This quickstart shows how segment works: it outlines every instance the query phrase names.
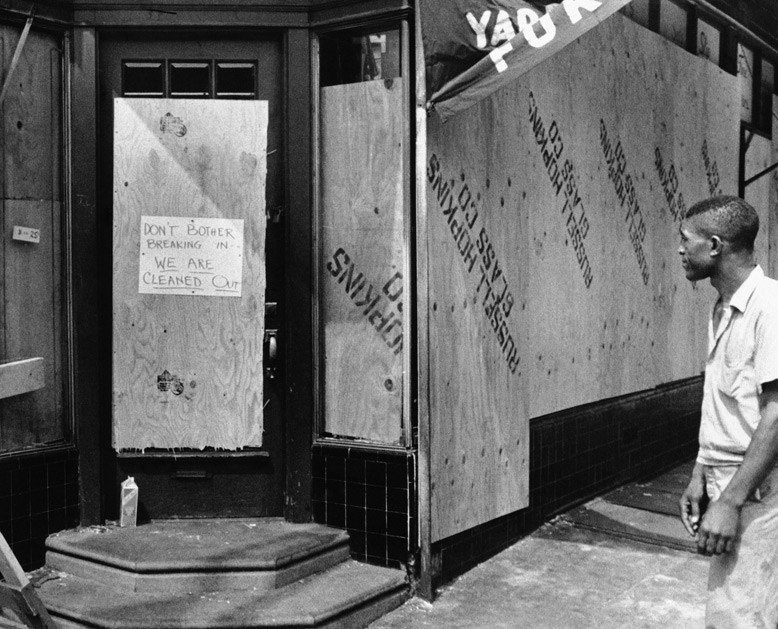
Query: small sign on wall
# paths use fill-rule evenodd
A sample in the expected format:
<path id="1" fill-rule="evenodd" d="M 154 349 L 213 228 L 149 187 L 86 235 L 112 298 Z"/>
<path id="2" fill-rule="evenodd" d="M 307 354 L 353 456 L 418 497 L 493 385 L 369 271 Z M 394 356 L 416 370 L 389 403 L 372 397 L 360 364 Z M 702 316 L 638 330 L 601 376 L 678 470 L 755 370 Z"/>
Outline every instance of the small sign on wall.
<path id="1" fill-rule="evenodd" d="M 12 239 L 16 241 L 35 243 L 36 244 L 40 243 L 40 230 L 36 228 L 14 225 L 13 228 Z"/>
<path id="2" fill-rule="evenodd" d="M 242 293 L 243 229 L 243 219 L 177 217 L 141 215 L 138 292 L 152 294 L 197 295 L 227 297 L 240 297 Z"/>

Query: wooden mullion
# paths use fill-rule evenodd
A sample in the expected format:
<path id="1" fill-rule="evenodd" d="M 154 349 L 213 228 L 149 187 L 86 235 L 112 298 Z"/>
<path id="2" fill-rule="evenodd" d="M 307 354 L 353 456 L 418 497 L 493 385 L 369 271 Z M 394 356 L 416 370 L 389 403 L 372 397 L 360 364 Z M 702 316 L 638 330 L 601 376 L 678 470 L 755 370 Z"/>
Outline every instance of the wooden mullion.
<path id="1" fill-rule="evenodd" d="M 686 7 L 687 11 L 686 49 L 693 54 L 697 54 L 698 15 L 696 6 L 691 5 Z"/>
<path id="2" fill-rule="evenodd" d="M 726 27 L 722 27 L 720 39 L 720 59 L 719 63 L 720 67 L 730 74 L 737 75 L 737 41 L 731 28 Z"/>
<path id="3" fill-rule="evenodd" d="M 50 66 L 50 160 L 51 191 L 50 212 L 51 240 L 52 303 L 52 357 L 54 381 L 46 384 L 54 387 L 55 413 L 54 418 L 63 432 L 62 436 L 67 437 L 62 415 L 63 407 L 61 334 L 62 330 L 63 277 L 62 272 L 61 240 L 62 210 L 63 206 L 60 182 L 62 163 L 60 158 L 62 133 L 61 116 L 63 102 L 62 91 L 64 72 L 62 64 L 62 52 L 53 47 L 49 54 Z M 61 50 L 64 38 L 59 41 Z"/>
<path id="4" fill-rule="evenodd" d="M 753 47 L 753 55 L 752 80 L 751 88 L 752 96 L 752 122 L 755 128 L 764 131 L 762 111 L 761 86 L 762 58 L 759 48 Z"/>
<path id="5" fill-rule="evenodd" d="M 5 105 L 0 102 L 0 229 L 5 229 L 6 172 L 6 150 Z M 5 239 L 0 242 L 0 285 L 0 359 L 7 358 L 7 349 L 5 328 L 6 314 L 6 288 L 7 284 L 5 265 Z M 0 74 L 5 75 L 5 37 L 0 37 Z M 0 409 L 0 417 L 2 417 L 2 409 Z"/>
<path id="6" fill-rule="evenodd" d="M 413 368 L 413 359 L 415 348 L 413 337 L 415 301 L 414 296 L 415 285 L 413 252 L 414 240 L 412 197 L 411 188 L 413 184 L 412 169 L 414 162 L 411 141 L 412 124 L 411 117 L 414 113 L 411 99 L 413 80 L 411 73 L 411 39 L 410 27 L 407 20 L 402 20 L 401 27 L 400 59 L 403 90 L 403 147 L 402 152 L 403 170 L 403 299 L 405 306 L 403 317 L 403 333 L 404 343 L 402 360 L 403 364 L 402 415 L 401 422 L 403 443 L 407 448 L 413 444 L 413 414 L 412 394 L 415 389 L 415 376 Z"/>
<path id="7" fill-rule="evenodd" d="M 417 488 L 417 536 L 419 548 L 419 557 L 416 590 L 421 597 L 431 601 L 434 596 L 434 570 L 431 543 L 431 449 L 429 343 L 429 248 L 427 217 L 427 182 L 426 175 L 427 153 L 427 125 L 425 68 L 420 20 L 420 0 L 415 0 L 414 30 L 415 130 L 415 168 L 414 172 L 415 198 L 416 293 L 415 307 L 417 344 L 416 363 L 417 464 L 416 468 Z"/>
<path id="8" fill-rule="evenodd" d="M 649 0 L 648 25 L 649 29 L 653 31 L 658 33 L 660 30 L 660 4 L 661 0 Z"/>
<path id="9" fill-rule="evenodd" d="M 312 195 L 311 216 L 313 254 L 312 283 L 313 304 L 312 311 L 312 327 L 314 354 L 313 369 L 313 439 L 320 437 L 326 429 L 326 420 L 324 416 L 325 400 L 324 363 L 324 333 L 322 311 L 323 292 L 321 285 L 321 272 L 324 256 L 321 250 L 322 209 L 321 196 L 321 135 L 320 102 L 321 85 L 320 74 L 320 47 L 318 35 L 314 35 L 310 40 L 311 112 L 311 174 L 312 178 L 311 191 Z"/>

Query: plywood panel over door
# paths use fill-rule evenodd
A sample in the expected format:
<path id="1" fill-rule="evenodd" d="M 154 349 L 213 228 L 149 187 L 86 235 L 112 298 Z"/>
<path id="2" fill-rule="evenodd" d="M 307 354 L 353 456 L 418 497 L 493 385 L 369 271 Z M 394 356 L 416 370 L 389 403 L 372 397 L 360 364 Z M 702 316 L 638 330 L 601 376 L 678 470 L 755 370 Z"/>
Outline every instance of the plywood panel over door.
<path id="1" fill-rule="evenodd" d="M 0 452 L 58 441 L 66 436 L 63 409 L 62 346 L 62 306 L 63 302 L 61 233 L 62 217 L 60 181 L 61 121 L 62 98 L 61 42 L 56 36 L 32 30 L 26 42 L 2 106 L 2 154 L 0 172 L 0 227 L 2 235 L 0 242 L 0 362 L 43 358 L 44 386 L 34 391 L 0 400 Z M 4 77 L 20 36 L 19 27 L 0 26 L 0 64 Z M 38 235 L 38 243 L 13 238 L 14 227 L 26 227 Z"/>
<path id="2" fill-rule="evenodd" d="M 219 447 L 229 450 L 262 445 L 262 356 L 265 279 L 265 198 L 267 102 L 137 99 L 115 99 L 114 136 L 113 363 L 114 447 L 118 449 Z M 243 219 L 242 295 L 233 296 L 139 294 L 139 232 L 142 216 Z M 159 235 L 159 240 L 174 248 L 182 239 L 180 234 Z"/>
<path id="3" fill-rule="evenodd" d="M 705 361 L 706 317 L 714 294 L 707 284 L 694 287 L 685 280 L 677 253 L 679 221 L 684 208 L 713 191 L 737 192 L 738 82 L 707 61 L 691 55 L 618 14 L 515 83 L 443 125 L 434 115 L 429 122 L 428 174 L 431 429 L 433 540 L 438 540 L 528 505 L 528 419 L 603 399 L 653 388 L 659 384 L 699 374 Z"/>
<path id="4" fill-rule="evenodd" d="M 325 370 L 325 426 L 328 433 L 386 443 L 398 443 L 402 434 L 403 356 L 403 161 L 404 147 L 402 82 L 398 79 L 325 87 L 321 94 L 322 232 L 322 284 Z"/>

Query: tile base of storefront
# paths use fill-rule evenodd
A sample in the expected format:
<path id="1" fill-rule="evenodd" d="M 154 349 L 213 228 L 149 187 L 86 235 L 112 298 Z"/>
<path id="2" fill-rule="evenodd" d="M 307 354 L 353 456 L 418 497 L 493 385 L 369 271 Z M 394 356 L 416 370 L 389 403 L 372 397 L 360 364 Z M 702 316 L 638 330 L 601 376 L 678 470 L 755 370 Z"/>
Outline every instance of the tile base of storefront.
<path id="1" fill-rule="evenodd" d="M 373 564 L 397 568 L 409 563 L 409 554 L 417 545 L 415 461 L 412 452 L 402 451 L 398 452 L 364 449 L 357 446 L 318 444 L 313 448 L 312 504 L 315 522 L 347 530 L 351 538 L 351 557 Z"/>
<path id="2" fill-rule="evenodd" d="M 0 457 L 0 529 L 23 568 L 28 571 L 44 565 L 46 538 L 49 534 L 79 525 L 79 499 L 77 453 L 74 447 L 61 447 L 33 453 L 15 453 Z"/>

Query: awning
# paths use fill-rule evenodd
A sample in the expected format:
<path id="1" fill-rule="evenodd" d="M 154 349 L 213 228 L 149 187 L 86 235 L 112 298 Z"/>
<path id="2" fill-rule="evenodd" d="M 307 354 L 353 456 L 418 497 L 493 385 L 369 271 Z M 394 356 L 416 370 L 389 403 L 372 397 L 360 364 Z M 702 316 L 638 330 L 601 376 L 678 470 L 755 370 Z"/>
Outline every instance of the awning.
<path id="1" fill-rule="evenodd" d="M 427 84 L 428 106 L 433 107 L 444 119 L 471 106 L 551 56 L 629 3 L 631 0 L 564 0 L 559 4 L 542 5 L 518 0 L 420 0 Z"/>

